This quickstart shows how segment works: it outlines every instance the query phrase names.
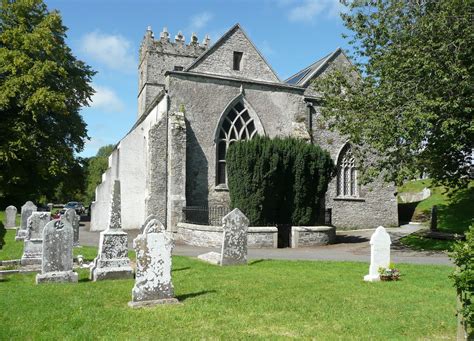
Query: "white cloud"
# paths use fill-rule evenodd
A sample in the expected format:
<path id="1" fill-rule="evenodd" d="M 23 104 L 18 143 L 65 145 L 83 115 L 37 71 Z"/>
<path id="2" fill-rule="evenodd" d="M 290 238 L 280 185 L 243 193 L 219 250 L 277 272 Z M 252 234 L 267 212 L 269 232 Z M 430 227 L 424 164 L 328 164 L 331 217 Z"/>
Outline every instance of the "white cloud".
<path id="1" fill-rule="evenodd" d="M 97 85 L 92 85 L 96 92 L 92 97 L 91 108 L 98 108 L 103 110 L 107 112 L 118 112 L 123 111 L 125 106 L 116 93 L 112 89 L 105 87 Z"/>
<path id="2" fill-rule="evenodd" d="M 201 29 L 206 26 L 209 21 L 213 18 L 213 14 L 209 12 L 203 12 L 196 15 L 191 18 L 190 26 L 191 30 L 197 31 Z"/>
<path id="3" fill-rule="evenodd" d="M 135 72 L 137 63 L 132 50 L 132 44 L 124 37 L 120 35 L 110 35 L 96 31 L 86 34 L 81 40 L 81 51 L 94 60 L 112 69 L 127 72 Z"/>
<path id="4" fill-rule="evenodd" d="M 304 0 L 289 11 L 288 18 L 292 21 L 298 21 L 311 22 L 318 15 L 322 13 L 329 17 L 336 17 L 339 13 L 343 7 L 338 0 Z M 291 2 L 286 2 L 287 5 Z"/>

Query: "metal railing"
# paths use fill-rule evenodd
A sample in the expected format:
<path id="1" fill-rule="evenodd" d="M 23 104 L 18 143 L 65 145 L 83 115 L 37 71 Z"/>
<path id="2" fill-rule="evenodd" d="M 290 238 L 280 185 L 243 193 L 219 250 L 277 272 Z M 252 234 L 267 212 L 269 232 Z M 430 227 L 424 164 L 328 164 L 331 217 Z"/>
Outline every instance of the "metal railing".
<path id="1" fill-rule="evenodd" d="M 218 226 L 222 226 L 222 218 L 230 212 L 229 207 L 223 206 L 210 206 L 212 207 L 204 206 L 187 206 L 183 208 L 183 221 L 186 223 L 203 225 Z"/>

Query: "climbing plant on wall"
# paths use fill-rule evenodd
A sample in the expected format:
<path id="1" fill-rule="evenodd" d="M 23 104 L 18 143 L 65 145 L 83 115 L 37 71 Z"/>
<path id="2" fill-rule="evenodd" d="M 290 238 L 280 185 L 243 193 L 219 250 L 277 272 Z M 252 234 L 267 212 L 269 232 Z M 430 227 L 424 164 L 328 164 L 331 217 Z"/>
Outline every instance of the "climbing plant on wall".
<path id="1" fill-rule="evenodd" d="M 226 157 L 228 177 L 228 184 L 232 207 L 237 207 L 245 213 L 253 225 L 285 224 L 300 225 L 313 225 L 317 222 L 321 204 L 329 182 L 334 175 L 335 166 L 328 152 L 315 145 L 309 144 L 302 140 L 291 138 L 281 138 L 255 137 L 255 139 L 235 142 L 230 146 Z"/>

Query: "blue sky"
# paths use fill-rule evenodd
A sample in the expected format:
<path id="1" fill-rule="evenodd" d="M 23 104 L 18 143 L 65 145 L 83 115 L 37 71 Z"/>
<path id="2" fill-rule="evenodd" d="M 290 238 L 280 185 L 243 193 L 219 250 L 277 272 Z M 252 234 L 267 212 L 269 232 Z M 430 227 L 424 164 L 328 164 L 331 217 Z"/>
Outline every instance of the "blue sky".
<path id="1" fill-rule="evenodd" d="M 93 86 L 97 92 L 90 107 L 84 108 L 81 112 L 87 125 L 90 138 L 81 156 L 94 156 L 100 146 L 116 143 L 126 134 L 136 120 L 138 87 L 137 70 L 138 48 L 148 25 L 152 27 L 155 37 L 159 37 L 159 33 L 165 25 L 173 38 L 181 29 L 188 43 L 192 32 L 196 32 L 201 42 L 206 34 L 211 35 L 211 44 L 238 21 L 283 81 L 288 77 L 339 47 L 347 49 L 348 45 L 341 35 L 345 30 L 338 14 L 340 7 L 338 0 L 193 0 L 168 1 L 162 0 L 45 0 L 49 10 L 56 9 L 60 11 L 64 25 L 68 27 L 68 43 L 77 57 L 85 62 L 98 72 L 93 81 Z"/>

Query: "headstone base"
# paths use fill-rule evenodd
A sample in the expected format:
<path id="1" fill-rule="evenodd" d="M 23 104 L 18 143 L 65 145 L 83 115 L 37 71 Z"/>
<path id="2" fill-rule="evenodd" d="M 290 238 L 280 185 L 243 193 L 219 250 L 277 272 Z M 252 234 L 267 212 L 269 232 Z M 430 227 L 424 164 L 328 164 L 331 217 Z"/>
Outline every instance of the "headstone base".
<path id="1" fill-rule="evenodd" d="M 17 228 L 16 233 L 15 241 L 22 241 L 26 238 L 27 234 L 27 230 L 25 229 L 21 229 Z"/>
<path id="2" fill-rule="evenodd" d="M 90 275 L 90 279 L 93 281 L 107 280 L 122 279 L 133 279 L 133 271 L 131 267 L 124 267 L 114 268 L 108 267 L 106 268 L 92 268 Z"/>
<path id="3" fill-rule="evenodd" d="M 42 240 L 40 239 L 28 239 L 30 240 L 25 240 L 24 249 L 24 251 L 21 260 L 21 265 L 28 265 L 41 264 L 42 262 Z"/>
<path id="4" fill-rule="evenodd" d="M 5 229 L 8 230 L 15 230 L 19 227 L 15 226 L 9 226 L 5 225 Z"/>
<path id="5" fill-rule="evenodd" d="M 198 255 L 198 257 L 197 258 L 208 263 L 216 265 L 220 265 L 220 262 L 221 254 L 216 252 L 209 252 L 204 254 Z"/>
<path id="6" fill-rule="evenodd" d="M 128 306 L 132 308 L 137 308 L 150 307 L 158 305 L 167 304 L 180 304 L 180 302 L 175 298 L 167 298 L 163 299 L 145 301 L 132 301 L 128 302 Z"/>
<path id="7" fill-rule="evenodd" d="M 373 282 L 380 281 L 380 277 L 379 275 L 375 276 L 368 274 L 370 275 L 365 275 L 364 277 L 364 281 Z"/>
<path id="8" fill-rule="evenodd" d="M 72 271 L 61 271 L 59 272 L 50 272 L 43 274 L 37 274 L 36 279 L 36 284 L 49 283 L 63 283 L 74 282 L 72 283 L 78 282 L 78 274 Z"/>

